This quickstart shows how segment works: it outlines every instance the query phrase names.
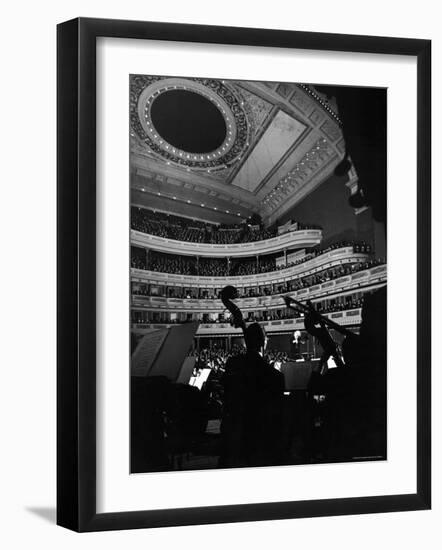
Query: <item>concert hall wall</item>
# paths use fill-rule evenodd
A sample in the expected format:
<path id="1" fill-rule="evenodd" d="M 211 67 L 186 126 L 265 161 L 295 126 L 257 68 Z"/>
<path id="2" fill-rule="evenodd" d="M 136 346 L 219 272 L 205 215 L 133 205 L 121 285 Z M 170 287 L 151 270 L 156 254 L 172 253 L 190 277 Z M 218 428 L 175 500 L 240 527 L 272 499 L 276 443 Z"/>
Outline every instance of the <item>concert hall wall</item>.
<path id="1" fill-rule="evenodd" d="M 307 224 L 314 223 L 322 227 L 323 231 L 323 246 L 342 240 L 364 241 L 374 246 L 374 231 L 370 208 L 356 215 L 352 207 L 347 203 L 351 192 L 346 186 L 347 176 L 339 177 L 333 175 L 292 209 L 277 221 L 282 224 L 291 219 Z M 376 256 L 380 254 L 375 251 Z"/>

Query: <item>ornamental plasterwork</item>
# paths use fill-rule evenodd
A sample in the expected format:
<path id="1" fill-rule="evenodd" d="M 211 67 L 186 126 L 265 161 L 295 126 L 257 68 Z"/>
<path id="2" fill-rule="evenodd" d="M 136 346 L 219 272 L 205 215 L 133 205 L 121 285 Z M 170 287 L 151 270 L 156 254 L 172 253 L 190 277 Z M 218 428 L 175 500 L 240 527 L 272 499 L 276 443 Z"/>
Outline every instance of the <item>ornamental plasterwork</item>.
<path id="1" fill-rule="evenodd" d="M 309 120 L 316 126 L 321 122 L 324 120 L 324 114 L 322 110 L 318 108 L 318 109 L 315 108 L 309 116 Z"/>
<path id="2" fill-rule="evenodd" d="M 243 98 L 249 122 L 253 129 L 253 133 L 256 135 L 260 130 L 273 108 L 273 105 L 258 96 L 243 88 L 239 91 Z"/>
<path id="3" fill-rule="evenodd" d="M 251 130 L 249 125 L 244 107 L 234 90 L 224 81 L 209 79 L 194 78 L 190 79 L 140 75 L 132 75 L 130 83 L 130 119 L 132 129 L 142 143 L 155 155 L 164 159 L 168 163 L 195 170 L 204 170 L 210 172 L 229 167 L 238 161 L 249 146 Z M 222 114 L 226 123 L 227 133 L 224 141 L 218 149 L 209 153 L 198 154 L 180 150 L 165 141 L 157 132 L 151 120 L 150 111 L 154 98 L 162 93 L 172 89 L 184 89 L 202 95 L 214 103 Z"/>
<path id="4" fill-rule="evenodd" d="M 282 83 L 280 84 L 279 84 L 276 90 L 279 95 L 286 99 L 290 96 L 293 90 L 293 85 L 286 83 Z"/>
<path id="5" fill-rule="evenodd" d="M 337 156 L 334 148 L 329 144 L 325 138 L 320 138 L 306 154 L 292 168 L 263 199 L 263 204 L 265 208 L 272 210 L 279 206 L 287 197 L 292 195 L 308 181 L 312 178 L 314 174 L 322 168 L 332 157 Z"/>
<path id="6" fill-rule="evenodd" d="M 323 94 L 317 91 L 313 85 L 297 84 L 298 88 L 304 91 L 308 96 L 314 100 L 314 102 L 318 103 L 325 112 L 340 125 L 342 125 L 341 121 L 338 114 L 337 105 L 335 98 L 328 98 Z"/>
<path id="7" fill-rule="evenodd" d="M 310 98 L 300 89 L 296 89 L 289 101 L 295 107 L 303 114 L 307 117 L 313 109 L 314 105 Z"/>
<path id="8" fill-rule="evenodd" d="M 300 83 L 273 83 L 273 87 L 267 86 L 266 83 L 254 83 L 250 82 L 251 90 L 255 88 L 262 91 L 261 96 L 265 97 L 268 101 L 272 102 L 272 95 L 276 99 L 285 103 L 287 107 L 302 117 L 309 125 L 317 128 L 322 125 L 324 126 L 320 130 L 331 142 L 336 141 L 342 136 L 342 132 L 341 128 L 342 124 L 337 108 L 337 104 L 335 98 L 328 98 L 325 94 L 318 92 L 314 86 Z M 268 90 L 263 91 L 263 84 L 267 88 L 272 88 L 271 94 Z"/>
<path id="9" fill-rule="evenodd" d="M 335 158 L 342 156 L 345 147 L 335 102 L 326 98 L 312 86 L 303 84 L 238 82 L 196 78 L 173 78 L 158 76 L 133 75 L 130 82 L 131 151 L 138 156 L 156 159 L 171 165 L 169 169 L 177 168 L 197 172 L 221 183 L 228 182 L 260 138 L 261 132 L 274 112 L 275 106 L 284 103 L 286 112 L 297 111 L 299 116 L 309 124 L 313 131 L 309 136 L 315 140 L 301 159 L 297 156 L 296 163 L 276 181 L 276 186 L 261 199 L 262 206 L 270 217 L 293 197 L 307 192 L 323 174 L 322 170 Z M 197 154 L 180 151 L 166 142 L 154 131 L 149 114 L 150 101 L 165 91 L 181 87 L 202 95 L 214 102 L 224 117 L 226 127 L 230 132 L 221 146 L 214 152 Z"/>
<path id="10" fill-rule="evenodd" d="M 341 136 L 342 138 L 342 132 L 339 126 L 334 122 L 330 120 L 326 120 L 322 126 L 321 127 L 321 131 L 333 142 L 337 141 Z"/>

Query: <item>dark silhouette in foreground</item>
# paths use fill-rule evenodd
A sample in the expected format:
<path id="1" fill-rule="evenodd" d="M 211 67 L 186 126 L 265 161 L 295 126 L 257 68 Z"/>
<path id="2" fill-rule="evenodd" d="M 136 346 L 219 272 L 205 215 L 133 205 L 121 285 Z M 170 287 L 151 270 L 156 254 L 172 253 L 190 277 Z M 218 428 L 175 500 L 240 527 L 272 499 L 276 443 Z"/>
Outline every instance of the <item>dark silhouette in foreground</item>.
<path id="1" fill-rule="evenodd" d="M 221 428 L 221 453 L 218 467 L 258 466 L 280 464 L 282 460 L 282 422 L 284 379 L 283 375 L 271 365 L 263 356 L 267 340 L 263 328 L 256 322 L 245 328 L 244 335 L 247 349 L 246 353 L 228 359 L 222 382 L 224 389 L 224 410 Z"/>

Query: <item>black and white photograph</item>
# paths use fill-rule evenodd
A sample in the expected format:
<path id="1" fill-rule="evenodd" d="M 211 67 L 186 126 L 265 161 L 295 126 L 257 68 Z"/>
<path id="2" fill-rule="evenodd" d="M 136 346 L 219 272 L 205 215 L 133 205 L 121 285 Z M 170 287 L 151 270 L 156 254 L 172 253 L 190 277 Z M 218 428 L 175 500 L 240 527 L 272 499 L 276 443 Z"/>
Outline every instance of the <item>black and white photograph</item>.
<path id="1" fill-rule="evenodd" d="M 130 463 L 130 473 L 304 465 L 387 460 L 387 428 L 387 88 L 336 86 L 315 83 L 271 82 L 140 74 L 129 75 L 130 267 Z"/>
<path id="2" fill-rule="evenodd" d="M 2 160 L 2 347 L 2 548 L 20 550 L 44 545 L 45 550 L 95 550 L 100 542 L 109 550 L 127 548 L 233 550 L 244 541 L 255 550 L 291 545 L 338 550 L 437 548 L 442 520 L 442 429 L 441 369 L 432 365 L 442 327 L 441 245 L 442 218 L 436 206 L 442 204 L 442 125 L 432 122 L 441 115 L 442 41 L 438 3 L 428 1 L 400 5 L 377 0 L 357 6 L 348 0 L 259 4 L 229 0 L 214 5 L 200 0 L 144 3 L 95 1 L 6 4 L 2 34 L 4 84 L 1 88 L 4 154 Z"/>

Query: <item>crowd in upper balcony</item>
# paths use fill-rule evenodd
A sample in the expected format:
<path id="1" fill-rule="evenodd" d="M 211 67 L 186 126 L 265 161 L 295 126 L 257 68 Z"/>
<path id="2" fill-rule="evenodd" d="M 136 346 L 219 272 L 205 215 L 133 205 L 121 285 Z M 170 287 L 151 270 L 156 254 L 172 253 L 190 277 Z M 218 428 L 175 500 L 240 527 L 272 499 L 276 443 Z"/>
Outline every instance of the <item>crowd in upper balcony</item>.
<path id="1" fill-rule="evenodd" d="M 332 305 L 328 305 L 318 304 L 317 311 L 322 314 L 337 312 L 347 310 L 362 308 L 364 302 L 364 298 L 354 298 L 344 302 L 336 303 Z"/>
<path id="2" fill-rule="evenodd" d="M 269 284 L 258 287 L 247 287 L 238 289 L 238 298 L 249 298 L 262 297 L 274 295 L 284 294 L 327 282 L 338 278 L 347 276 L 385 263 L 384 259 L 379 258 L 363 262 L 345 264 L 335 267 L 326 269 L 318 273 L 282 283 Z M 132 290 L 132 295 L 152 296 L 164 295 L 169 298 L 190 299 L 218 299 L 217 292 L 213 289 L 196 288 L 190 289 L 174 286 L 167 287 L 167 293 L 163 294 L 159 293 L 157 285 L 139 284 L 134 284 Z M 149 287 L 153 285 L 154 291 Z"/>
<path id="3" fill-rule="evenodd" d="M 161 319 L 154 317 L 158 312 L 132 310 L 132 322 L 138 324 L 158 323 L 177 324 L 198 320 L 203 323 L 212 324 L 224 324 L 229 322 L 229 315 L 220 314 L 215 318 L 210 319 L 208 315 L 197 312 L 193 314 L 185 313 L 177 315 L 165 311 L 161 311 Z M 314 303 L 314 307 L 319 313 L 324 314 L 359 309 L 363 307 L 364 299 L 366 295 L 371 293 L 371 291 L 359 291 L 354 293 L 333 298 L 325 297 Z M 281 308 L 248 310 L 244 309 L 242 311 L 244 319 L 247 323 L 256 321 L 263 322 L 300 318 L 301 314 L 290 308 L 286 308 L 281 299 Z"/>
<path id="4" fill-rule="evenodd" d="M 131 207 L 131 229 L 149 234 L 180 241 L 215 244 L 230 244 L 252 242 L 268 239 L 277 236 L 277 226 L 266 228 L 260 223 L 245 223 L 231 225 L 217 224 L 186 218 L 138 207 Z M 297 223 L 297 229 L 319 229 L 319 226 L 301 224 Z"/>
<path id="5" fill-rule="evenodd" d="M 167 273 L 213 277 L 240 276 L 271 272 L 276 270 L 280 270 L 299 265 L 335 249 L 352 246 L 355 253 L 370 254 L 372 250 L 371 246 L 364 242 L 341 241 L 323 248 L 310 249 L 306 255 L 293 261 L 277 265 L 276 260 L 276 254 L 251 258 L 215 258 L 184 256 L 164 253 L 151 250 L 147 253 L 142 249 L 133 246 L 131 256 L 131 267 L 139 269 Z M 342 269 L 329 276 L 329 280 L 343 275 Z M 317 278 L 317 284 L 325 281 Z"/>
<path id="6" fill-rule="evenodd" d="M 252 322 L 256 321 L 260 322 L 267 321 L 283 320 L 287 319 L 298 318 L 300 314 L 288 308 L 281 310 L 277 310 L 259 311 L 250 315 L 246 318 L 247 322 Z M 363 298 L 350 298 L 344 301 L 333 303 L 326 305 L 319 303 L 315 304 L 315 308 L 319 313 L 324 314 L 361 308 L 363 304 Z"/>
<path id="7" fill-rule="evenodd" d="M 384 259 L 379 258 L 377 259 L 372 259 L 364 262 L 350 263 L 326 269 L 318 273 L 296 279 L 279 286 L 280 292 L 287 292 L 294 291 L 325 283 L 332 280 L 359 272 L 385 263 Z"/>
<path id="8" fill-rule="evenodd" d="M 191 257 L 156 253 L 150 250 L 148 261 L 146 266 L 146 258 L 144 258 L 143 267 L 138 267 L 142 269 L 147 269 L 158 272 L 167 273 L 172 273 L 186 275 L 198 275 L 195 258 Z"/>

